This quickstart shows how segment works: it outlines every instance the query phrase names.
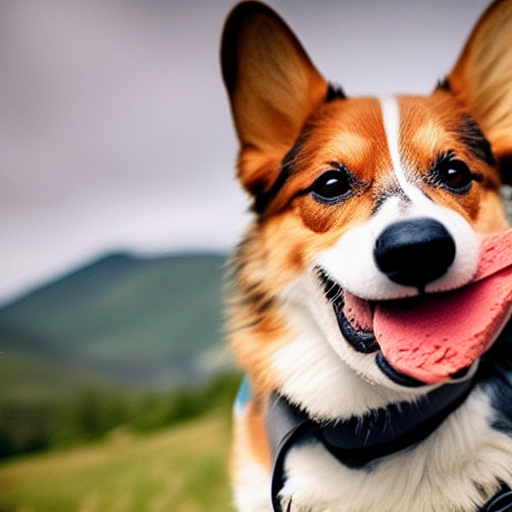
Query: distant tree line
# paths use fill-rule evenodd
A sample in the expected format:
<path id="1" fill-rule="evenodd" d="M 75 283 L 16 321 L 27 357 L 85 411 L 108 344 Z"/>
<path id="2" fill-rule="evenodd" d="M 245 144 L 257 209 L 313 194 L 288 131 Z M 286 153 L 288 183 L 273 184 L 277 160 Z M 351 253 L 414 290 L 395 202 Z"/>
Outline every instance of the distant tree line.
<path id="1" fill-rule="evenodd" d="M 141 393 L 130 393 L 126 391 L 115 391 L 96 388 L 81 389 L 69 399 L 59 404 L 34 406 L 29 408 L 12 405 L 4 405 L 0 410 L 0 460 L 14 455 L 71 445 L 96 440 L 120 426 L 125 426 L 137 432 L 146 432 L 170 426 L 199 416 L 215 409 L 230 414 L 233 401 L 241 379 L 240 375 L 233 372 L 218 374 L 209 383 L 195 388 L 185 387 L 166 393 L 151 392 Z"/>

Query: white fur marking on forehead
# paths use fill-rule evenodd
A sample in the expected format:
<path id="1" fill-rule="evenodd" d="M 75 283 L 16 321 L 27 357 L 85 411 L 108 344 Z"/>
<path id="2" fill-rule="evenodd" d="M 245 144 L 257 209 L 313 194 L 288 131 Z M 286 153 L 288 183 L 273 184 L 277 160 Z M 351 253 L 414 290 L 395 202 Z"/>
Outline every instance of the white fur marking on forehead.
<path id="1" fill-rule="evenodd" d="M 393 97 L 388 97 L 380 99 L 384 128 L 392 162 L 392 165 L 401 186 L 406 188 L 408 185 L 405 179 L 405 175 L 401 166 L 399 150 L 400 120 L 400 113 L 397 100 Z"/>
<path id="2" fill-rule="evenodd" d="M 401 162 L 400 155 L 400 112 L 398 100 L 393 97 L 387 97 L 380 100 L 381 107 L 383 118 L 384 129 L 395 175 L 402 190 L 410 199 L 422 202 L 428 200 L 423 193 L 407 180 L 404 169 Z"/>

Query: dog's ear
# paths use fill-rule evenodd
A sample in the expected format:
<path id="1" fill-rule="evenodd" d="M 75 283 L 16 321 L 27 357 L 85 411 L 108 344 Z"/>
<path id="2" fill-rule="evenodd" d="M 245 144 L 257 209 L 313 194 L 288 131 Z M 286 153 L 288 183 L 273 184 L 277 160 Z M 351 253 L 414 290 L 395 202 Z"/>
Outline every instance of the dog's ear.
<path id="1" fill-rule="evenodd" d="M 448 79 L 447 85 L 469 111 L 480 127 L 491 144 L 494 153 L 498 160 L 503 182 L 512 184 L 512 0 L 496 0 L 488 8 L 477 23 Z"/>
<path id="2" fill-rule="evenodd" d="M 255 196 L 268 191 L 278 176 L 280 162 L 297 138 L 308 117 L 326 98 L 328 85 L 315 68 L 296 37 L 284 22 L 273 10 L 257 2 L 244 2 L 233 9 L 225 24 L 222 41 L 221 55 L 223 76 L 230 98 L 233 116 L 241 147 L 239 162 L 239 176 L 245 188 Z"/>

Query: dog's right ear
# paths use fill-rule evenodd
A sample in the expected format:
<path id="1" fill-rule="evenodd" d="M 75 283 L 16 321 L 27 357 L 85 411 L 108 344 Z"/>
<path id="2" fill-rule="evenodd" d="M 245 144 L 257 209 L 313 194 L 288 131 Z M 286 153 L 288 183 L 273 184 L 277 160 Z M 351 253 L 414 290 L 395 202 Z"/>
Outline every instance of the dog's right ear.
<path id="1" fill-rule="evenodd" d="M 238 174 L 245 188 L 255 196 L 267 192 L 279 175 L 279 164 L 294 143 L 309 116 L 326 98 L 328 85 L 315 68 L 296 37 L 280 17 L 268 7 L 258 2 L 243 2 L 235 7 L 228 17 L 223 31 L 221 54 L 223 77 L 229 94 L 234 121 L 241 146 Z"/>
<path id="2" fill-rule="evenodd" d="M 480 126 L 484 134 L 491 144 L 504 183 L 512 184 L 512 0 L 495 0 L 481 16 L 467 42 L 458 61 L 448 78 L 447 86 L 464 105 Z"/>

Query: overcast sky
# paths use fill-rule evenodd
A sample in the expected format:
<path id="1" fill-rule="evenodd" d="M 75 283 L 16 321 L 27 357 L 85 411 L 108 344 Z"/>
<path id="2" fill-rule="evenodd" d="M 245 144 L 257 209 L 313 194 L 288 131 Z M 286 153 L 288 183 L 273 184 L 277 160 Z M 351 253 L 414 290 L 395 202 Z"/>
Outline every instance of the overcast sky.
<path id="1" fill-rule="evenodd" d="M 152 253 L 196 249 L 230 249 L 247 221 L 245 196 L 233 178 L 236 143 L 220 74 L 218 48 L 224 17 L 235 2 L 227 0 L 6 0 L 0 2 L 0 303 L 111 250 L 132 250 Z M 349 95 L 430 92 L 437 81 L 449 71 L 474 22 L 487 4 L 487 0 L 274 0 L 269 3 L 285 17 L 324 76 L 341 85 Z"/>

